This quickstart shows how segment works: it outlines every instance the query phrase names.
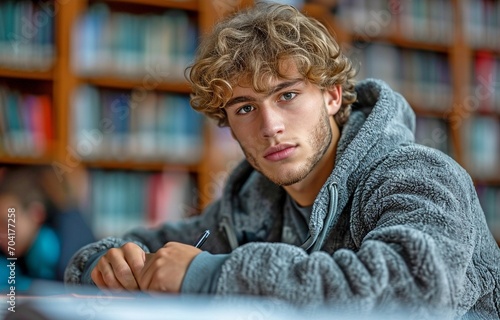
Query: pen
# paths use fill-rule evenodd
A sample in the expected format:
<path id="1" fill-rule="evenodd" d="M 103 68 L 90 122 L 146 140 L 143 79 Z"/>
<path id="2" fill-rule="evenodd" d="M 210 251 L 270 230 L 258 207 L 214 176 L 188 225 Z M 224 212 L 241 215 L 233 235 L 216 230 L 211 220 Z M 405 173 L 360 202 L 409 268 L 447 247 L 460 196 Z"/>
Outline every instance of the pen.
<path id="1" fill-rule="evenodd" d="M 210 234 L 210 232 L 209 230 L 205 230 L 200 236 L 196 242 L 195 242 L 194 246 L 197 248 L 201 248 L 202 246 L 205 242 Z"/>

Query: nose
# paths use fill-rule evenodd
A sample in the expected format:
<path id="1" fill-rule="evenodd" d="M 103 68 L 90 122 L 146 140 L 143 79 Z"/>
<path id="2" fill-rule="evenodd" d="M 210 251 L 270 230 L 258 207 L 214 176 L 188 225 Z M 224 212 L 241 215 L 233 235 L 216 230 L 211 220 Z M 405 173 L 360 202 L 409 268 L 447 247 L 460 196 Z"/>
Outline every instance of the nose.
<path id="1" fill-rule="evenodd" d="M 261 120 L 261 133 L 262 137 L 266 138 L 270 138 L 274 137 L 279 134 L 283 133 L 285 128 L 282 114 L 280 109 L 276 106 L 270 105 L 272 104 L 267 104 L 262 107 L 260 112 Z"/>

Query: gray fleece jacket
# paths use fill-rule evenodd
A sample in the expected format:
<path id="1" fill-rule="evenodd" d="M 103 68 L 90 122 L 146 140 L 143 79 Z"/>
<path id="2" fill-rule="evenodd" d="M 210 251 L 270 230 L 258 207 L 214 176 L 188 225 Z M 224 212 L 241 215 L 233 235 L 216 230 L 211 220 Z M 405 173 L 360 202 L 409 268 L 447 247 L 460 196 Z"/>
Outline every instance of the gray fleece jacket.
<path id="1" fill-rule="evenodd" d="M 309 238 L 302 244 L 282 243 L 282 233 L 287 212 L 284 208 L 285 192 L 255 170 L 245 161 L 229 176 L 223 197 L 211 205 L 198 217 L 182 222 L 167 224 L 155 230 L 137 229 L 121 238 L 108 238 L 82 248 L 67 266 L 65 282 L 78 284 L 89 282 L 89 273 L 98 257 L 112 247 L 118 247 L 129 241 L 135 241 L 147 251 L 153 252 L 169 241 L 192 243 L 203 230 L 210 229 L 212 233 L 204 247 L 205 251 L 193 260 L 183 281 L 182 292 L 211 292 L 221 295 L 251 295 L 268 296 L 304 306 L 326 305 L 341 310 L 353 310 L 364 313 L 379 309 L 386 311 L 401 309 L 418 318 L 431 317 L 500 319 L 500 250 L 489 230 L 470 177 L 454 160 L 438 151 L 414 143 L 415 116 L 406 100 L 380 80 L 368 79 L 357 84 L 358 101 L 354 104 L 351 117 L 342 130 L 334 169 L 315 200 L 309 222 Z"/>

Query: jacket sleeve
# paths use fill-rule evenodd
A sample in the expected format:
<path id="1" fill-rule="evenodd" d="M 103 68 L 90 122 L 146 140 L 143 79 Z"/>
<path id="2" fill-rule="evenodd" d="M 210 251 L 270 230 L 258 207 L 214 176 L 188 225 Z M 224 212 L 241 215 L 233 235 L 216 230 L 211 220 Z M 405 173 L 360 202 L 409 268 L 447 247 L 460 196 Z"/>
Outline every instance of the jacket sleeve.
<path id="1" fill-rule="evenodd" d="M 66 268 L 64 280 L 66 284 L 82 284 L 82 275 L 89 274 L 88 268 L 92 268 L 96 264 L 89 260 L 101 255 L 106 251 L 112 248 L 120 247 L 127 242 L 133 242 L 140 246 L 146 253 L 154 252 L 170 241 L 175 241 L 183 243 L 192 244 L 203 231 L 207 229 L 211 230 L 211 235 L 205 244 L 203 249 L 213 253 L 226 253 L 231 251 L 223 232 L 218 226 L 220 206 L 220 202 L 216 201 L 205 210 L 201 215 L 182 221 L 170 223 L 166 223 L 155 229 L 142 228 L 137 228 L 127 233 L 121 238 L 109 237 L 83 247 L 73 255 Z"/>
<path id="2" fill-rule="evenodd" d="M 223 265 L 216 292 L 222 295 L 241 294 L 272 296 L 300 305 L 319 305 L 324 304 L 358 312 L 371 312 L 375 307 L 392 308 L 407 307 L 413 311 L 421 312 L 424 318 L 426 312 L 446 312 L 457 307 L 457 296 L 463 293 L 464 282 L 468 281 L 466 270 L 471 261 L 475 243 L 478 239 L 475 222 L 484 223 L 479 217 L 477 198 L 468 175 L 450 160 L 428 155 L 414 157 L 397 157 L 379 166 L 356 189 L 352 206 L 350 233 L 357 245 L 357 250 L 340 249 L 330 254 L 321 251 L 309 254 L 297 247 L 278 243 L 250 243 L 236 249 Z M 476 295 L 475 291 L 465 294 Z"/>

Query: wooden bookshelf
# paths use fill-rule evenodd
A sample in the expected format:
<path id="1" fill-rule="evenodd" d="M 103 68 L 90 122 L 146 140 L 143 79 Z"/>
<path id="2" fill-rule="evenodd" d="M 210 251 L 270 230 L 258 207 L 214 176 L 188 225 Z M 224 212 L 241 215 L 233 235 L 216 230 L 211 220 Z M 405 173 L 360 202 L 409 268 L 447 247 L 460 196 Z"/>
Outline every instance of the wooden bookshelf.
<path id="1" fill-rule="evenodd" d="M 7 155 L 2 155 L 0 163 L 0 167 L 3 165 L 49 165 L 53 162 L 53 157 L 51 156 L 40 156 L 35 158 L 25 157 L 15 157 Z"/>
<path id="2" fill-rule="evenodd" d="M 451 45 L 434 43 L 428 43 L 420 41 L 405 38 L 404 36 L 399 33 L 392 34 L 388 35 L 384 35 L 373 37 L 366 37 L 366 36 L 354 33 L 349 34 L 350 41 L 367 41 L 386 42 L 398 47 L 436 52 L 449 53 L 452 49 Z"/>
<path id="3" fill-rule="evenodd" d="M 109 169 L 116 170 L 132 170 L 151 171 L 155 171 L 159 172 L 167 170 L 171 171 L 191 173 L 199 174 L 199 165 L 175 164 L 168 163 L 167 161 L 115 161 L 108 161 L 104 160 L 92 161 L 83 161 L 84 165 L 89 168 Z"/>
<path id="4" fill-rule="evenodd" d="M 136 0 L 106 0 L 110 3 L 123 4 L 130 4 L 144 6 L 151 6 L 156 8 L 171 9 L 176 9 L 192 11 L 199 11 L 199 2 L 195 0 L 183 0 L 179 1 L 159 0 L 144 0 L 140 1 Z"/>
<path id="5" fill-rule="evenodd" d="M 79 78 L 78 80 L 83 83 L 86 83 L 100 87 L 114 88 L 121 89 L 125 89 L 129 90 L 135 88 L 144 86 L 144 83 L 142 81 L 135 79 L 127 79 L 122 77 L 112 76 L 97 76 L 95 77 L 87 77 Z M 161 91 L 179 93 L 189 94 L 191 92 L 191 88 L 187 82 L 175 81 L 170 82 L 162 82 L 157 84 L 154 88 L 155 91 Z"/>
<path id="6" fill-rule="evenodd" d="M 8 69 L 1 67 L 0 68 L 0 77 L 3 78 L 14 78 L 18 79 L 39 80 L 51 80 L 54 78 L 53 73 L 53 71 L 30 71 L 20 70 Z"/>

